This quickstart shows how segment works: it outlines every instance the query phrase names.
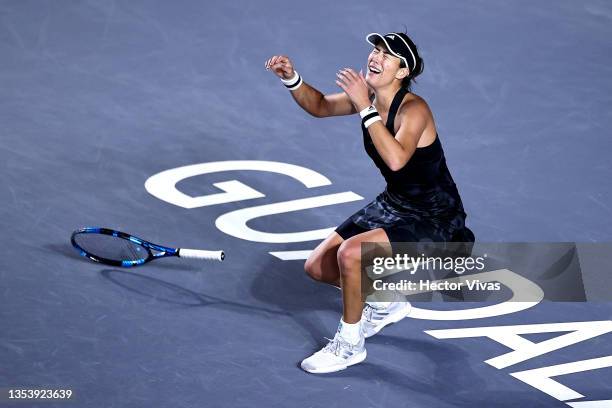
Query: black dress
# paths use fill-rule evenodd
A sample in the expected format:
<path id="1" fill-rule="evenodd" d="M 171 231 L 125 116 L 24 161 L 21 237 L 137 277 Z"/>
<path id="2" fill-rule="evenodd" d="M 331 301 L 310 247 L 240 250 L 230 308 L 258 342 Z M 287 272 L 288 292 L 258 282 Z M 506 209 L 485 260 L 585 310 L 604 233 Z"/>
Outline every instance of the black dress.
<path id="1" fill-rule="evenodd" d="M 364 146 L 367 153 L 381 172 L 387 183 L 386 189 L 374 200 L 351 216 L 335 230 L 345 240 L 357 234 L 378 228 L 383 228 L 391 242 L 474 242 L 474 234 L 465 225 L 466 214 L 455 184 L 448 169 L 440 140 L 438 135 L 432 144 L 417 149 L 403 168 L 394 172 L 386 165 L 376 149 L 367 130 L 362 126 Z M 397 111 L 408 91 L 403 88 L 396 93 L 390 108 L 386 126 L 390 133 L 395 136 L 394 122 Z"/>

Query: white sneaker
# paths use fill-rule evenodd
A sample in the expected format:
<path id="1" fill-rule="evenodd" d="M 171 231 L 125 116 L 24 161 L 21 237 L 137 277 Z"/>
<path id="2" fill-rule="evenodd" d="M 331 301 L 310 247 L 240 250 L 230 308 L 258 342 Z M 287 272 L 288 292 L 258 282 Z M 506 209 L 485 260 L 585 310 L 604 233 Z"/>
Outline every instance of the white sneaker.
<path id="1" fill-rule="evenodd" d="M 374 307 L 366 302 L 362 315 L 362 331 L 366 339 L 376 334 L 386 326 L 399 321 L 409 315 L 411 308 L 411 303 L 403 301 L 401 302 L 391 302 L 385 307 Z"/>
<path id="2" fill-rule="evenodd" d="M 337 333 L 333 339 L 326 339 L 330 341 L 324 348 L 305 359 L 301 363 L 301 368 L 310 373 L 330 373 L 346 369 L 349 366 L 357 364 L 365 360 L 367 353 L 365 347 L 365 339 L 361 335 L 359 342 L 354 345 L 346 341 Z"/>

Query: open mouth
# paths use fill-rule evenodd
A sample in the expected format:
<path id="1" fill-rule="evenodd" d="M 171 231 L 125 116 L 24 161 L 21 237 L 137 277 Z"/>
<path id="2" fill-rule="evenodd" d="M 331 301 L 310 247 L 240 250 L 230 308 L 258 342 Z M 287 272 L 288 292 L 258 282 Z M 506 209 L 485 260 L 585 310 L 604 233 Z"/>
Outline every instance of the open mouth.
<path id="1" fill-rule="evenodd" d="M 375 74 L 380 74 L 381 72 L 381 70 L 373 66 L 369 66 L 368 68 L 370 73 Z"/>

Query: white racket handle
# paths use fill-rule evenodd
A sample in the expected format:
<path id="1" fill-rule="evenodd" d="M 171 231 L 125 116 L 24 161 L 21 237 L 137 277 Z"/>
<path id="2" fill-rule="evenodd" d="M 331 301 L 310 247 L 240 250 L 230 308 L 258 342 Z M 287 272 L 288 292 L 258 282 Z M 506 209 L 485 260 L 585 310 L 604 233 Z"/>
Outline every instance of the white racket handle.
<path id="1" fill-rule="evenodd" d="M 178 252 L 179 257 L 193 259 L 210 260 L 223 261 L 225 257 L 224 251 L 212 251 L 191 249 L 187 249 L 181 248 Z"/>

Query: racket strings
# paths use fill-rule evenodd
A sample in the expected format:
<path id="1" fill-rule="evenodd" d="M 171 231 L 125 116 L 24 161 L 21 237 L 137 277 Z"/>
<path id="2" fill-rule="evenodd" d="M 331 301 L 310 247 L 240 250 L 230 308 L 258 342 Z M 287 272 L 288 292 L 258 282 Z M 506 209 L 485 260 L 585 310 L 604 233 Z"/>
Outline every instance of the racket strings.
<path id="1" fill-rule="evenodd" d="M 149 254 L 145 248 L 131 241 L 122 238 L 109 235 L 97 234 L 79 234 L 75 236 L 75 241 L 85 252 L 98 257 L 116 261 L 132 261 L 143 260 L 147 258 Z"/>

